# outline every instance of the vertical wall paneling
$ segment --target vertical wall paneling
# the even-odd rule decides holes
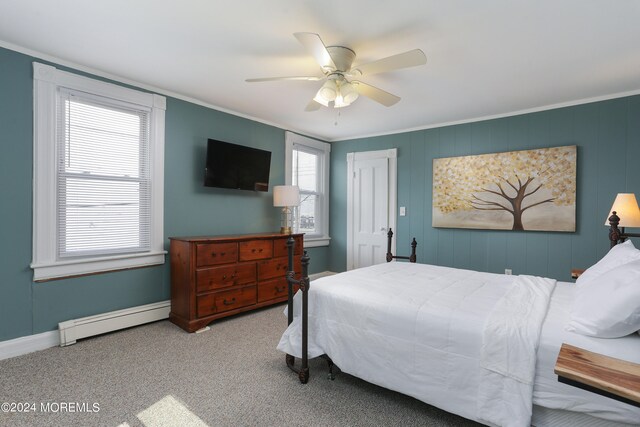
[[[438,264],[438,255],[439,247],[438,242],[439,230],[432,227],[432,206],[431,202],[432,198],[433,176],[433,158],[440,157],[439,146],[439,129],[432,129],[423,132],[425,136],[424,143],[424,164],[416,166],[424,169],[423,203],[423,241],[417,243],[423,247],[424,255],[423,259],[425,263]],[[413,215],[420,216],[420,212],[414,212]]]
[[[454,265],[454,256],[456,232],[461,230],[448,230],[440,229],[438,233],[438,249],[436,255],[437,263],[444,266],[453,267]],[[438,128],[439,139],[438,143],[439,147],[438,157],[447,157],[456,156],[456,149],[455,145],[456,137],[456,127],[452,127]],[[431,197],[429,200],[429,204],[431,204]]]
[[[569,281],[571,268],[586,268],[594,263],[608,251],[607,229],[603,222],[617,192],[640,192],[640,168],[634,166],[640,156],[640,95],[479,122],[411,132],[409,149],[399,151],[399,178],[410,185],[399,188],[398,195],[401,205],[408,206],[408,238],[416,235],[419,244],[418,257],[419,262],[501,273],[508,267],[516,274],[533,274]],[[434,158],[530,149],[575,144],[578,149],[576,209],[576,233],[449,229],[432,227],[432,162]],[[331,149],[341,152],[391,148],[389,137],[334,142]],[[332,169],[333,196],[339,201],[346,190],[345,179],[340,168]],[[332,234],[331,260],[338,260],[345,255],[341,250],[341,230],[337,227]],[[404,228],[397,244],[402,247],[405,234]],[[335,270],[341,265],[332,261],[329,266]],[[345,213],[335,210],[331,219]],[[342,227],[338,219],[333,225]]]
[[[403,217],[399,216],[399,206],[407,207],[410,205],[411,187],[411,159],[410,155],[411,149],[411,143],[412,133],[403,134],[395,135],[393,147],[398,148],[397,169],[397,188],[404,188],[408,190],[401,193],[397,194],[397,202],[395,215],[397,219],[396,224],[398,240],[400,243],[397,248],[404,251],[409,250],[409,246],[403,244],[413,236],[410,237],[410,219],[407,215]]]
[[[636,192],[640,193],[640,174],[634,172],[638,167],[638,162],[640,158],[640,97],[629,98],[626,121],[627,127],[627,139],[625,156],[626,170],[626,192]]]
[[[31,309],[32,289],[30,285],[32,274],[29,264],[31,260],[32,219],[32,204],[31,193],[32,189],[33,127],[32,121],[33,109],[33,83],[31,73],[31,62],[28,57],[0,48],[0,146],[2,150],[0,157],[0,192],[3,202],[0,211],[0,236],[7,245],[0,258],[0,270],[2,274],[0,281],[0,341],[31,334],[33,318]]]
[[[415,237],[419,243],[417,250],[417,254],[424,260],[427,252],[424,237],[424,227],[427,220],[426,216],[430,215],[430,211],[424,211],[425,192],[428,190],[427,185],[426,175],[430,173],[430,168],[425,163],[425,151],[424,134],[421,132],[412,132],[411,137],[409,153],[410,159],[410,187],[409,202],[407,208],[407,215],[409,219],[409,228],[411,237]]]
[[[576,221],[577,232],[573,234],[571,239],[572,243],[571,250],[574,268],[585,268],[590,265],[588,260],[596,259],[599,254],[597,242],[601,240],[601,233],[606,231],[604,224],[608,208],[604,209],[603,213],[598,211],[598,159],[599,153],[598,126],[599,104],[587,104],[573,108],[573,127],[572,131],[575,140],[578,145],[577,189],[576,202]],[[614,197],[610,197],[612,203]]]
[[[601,212],[599,221],[602,225],[617,193],[626,192],[626,163],[623,156],[626,152],[627,120],[627,111],[628,99],[618,99],[599,103],[598,141],[597,148],[598,155],[597,164],[597,209]],[[598,252],[605,252],[609,246],[607,241],[597,241]]]

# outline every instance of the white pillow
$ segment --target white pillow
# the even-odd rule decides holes
[[[606,338],[615,338],[625,336],[640,330],[640,260],[635,260],[618,267],[587,282],[576,288],[576,295],[571,314],[571,318],[566,329],[584,335]]]
[[[612,248],[610,250],[599,262],[589,268],[580,275],[576,281],[577,286],[579,287],[604,273],[629,262],[636,260],[640,260],[640,250],[636,249],[631,241],[627,239],[624,243],[618,244]]]

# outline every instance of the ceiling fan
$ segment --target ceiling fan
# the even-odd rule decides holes
[[[304,111],[317,111],[321,106],[339,108],[348,106],[361,95],[369,98],[385,106],[390,107],[399,101],[400,97],[355,79],[364,76],[426,64],[426,56],[420,49],[416,49],[353,67],[352,65],[356,55],[353,50],[342,46],[325,46],[318,34],[305,32],[293,33],[297,39],[314,58],[321,68],[323,76],[298,76],[258,78],[246,79],[247,82],[257,82],[291,80],[316,81],[325,81]]]

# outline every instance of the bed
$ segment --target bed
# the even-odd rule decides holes
[[[289,324],[277,348],[286,353],[287,364],[298,373],[303,384],[309,378],[307,359],[322,356],[345,372],[380,386],[406,394],[447,411],[490,425],[511,426],[542,425],[640,425],[640,408],[558,382],[553,369],[561,344],[565,343],[640,364],[640,335],[628,333],[619,338],[598,338],[567,330],[567,326],[575,322],[574,302],[583,297],[585,287],[599,277],[599,263],[587,271],[583,285],[530,276],[511,276],[414,263],[392,262],[359,269],[315,280],[310,288],[306,271],[309,260],[307,256],[303,260],[303,278],[296,282],[290,274],[290,286],[299,285],[302,291],[291,297],[288,308]],[[632,252],[628,241],[615,251],[624,258]],[[301,358],[301,368],[294,368],[294,358]],[[640,267],[640,251],[633,252]],[[399,259],[389,253],[388,260]],[[415,262],[415,243],[412,254]]]

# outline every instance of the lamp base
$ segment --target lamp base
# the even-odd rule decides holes
[[[280,228],[280,233],[283,234],[292,234],[292,227],[286,227],[284,226]]]

